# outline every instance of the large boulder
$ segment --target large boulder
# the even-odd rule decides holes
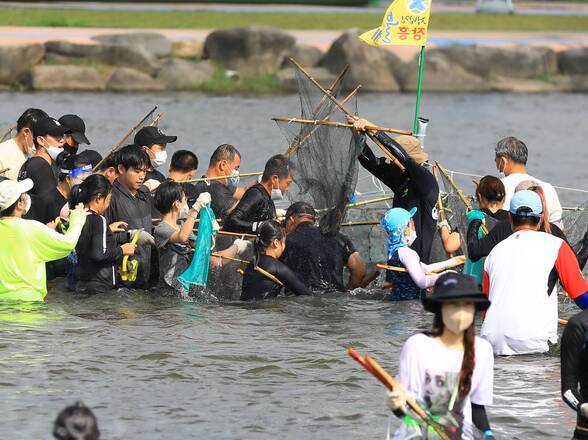
[[[56,90],[89,91],[102,90],[104,87],[104,81],[96,69],[89,67],[70,65],[40,65],[32,68],[30,78],[32,90]]]
[[[156,73],[160,66],[158,59],[150,52],[141,46],[116,45],[98,44],[82,44],[63,41],[49,41],[44,44],[48,54],[55,54],[68,57],[85,58],[94,60],[100,63],[118,66],[123,66],[134,67],[150,74]]]
[[[355,88],[358,84],[362,85],[364,91],[391,92],[399,91],[399,85],[395,76],[395,71],[403,64],[399,58],[388,49],[381,47],[373,47],[366,44],[357,37],[362,33],[356,29],[352,29],[345,32],[335,40],[321,62],[321,66],[336,74],[340,73],[349,64],[349,70],[344,79],[343,87],[348,90]]]
[[[112,45],[140,46],[142,47],[157,57],[166,57],[170,55],[172,50],[172,42],[168,38],[161,34],[156,32],[133,32],[131,33],[105,34],[92,37],[92,40],[99,42],[103,44]]]
[[[281,86],[285,90],[291,92],[298,92],[298,84],[296,76],[296,69],[284,69],[279,72],[277,76]],[[323,87],[328,88],[336,78],[336,75],[332,73],[327,69],[323,68],[311,68],[308,68],[309,74],[320,83]]]
[[[157,78],[166,84],[166,88],[178,90],[188,90],[196,88],[214,75],[216,69],[212,62],[208,60],[196,63],[185,60],[175,58],[171,58],[163,64],[161,69],[158,74]]]
[[[423,89],[428,92],[477,92],[491,90],[488,82],[482,78],[466,71],[462,66],[451,61],[444,53],[432,51],[426,55],[425,59],[423,83]],[[402,91],[407,92],[413,92],[417,90],[418,68],[418,57],[415,57],[412,61],[406,64],[401,68],[397,72]]]
[[[287,57],[288,58],[294,58],[298,62],[305,67],[314,67],[318,65],[323,57],[323,52],[317,47],[311,45],[305,44],[296,44],[291,50]],[[287,59],[285,59],[282,67],[294,67],[292,63]]]
[[[10,85],[25,78],[31,67],[41,62],[45,54],[45,49],[43,45],[39,44],[28,44],[30,45],[8,46],[0,46],[0,84]]]
[[[178,41],[172,41],[172,56],[176,57],[191,58],[202,58],[204,53],[204,42],[197,40],[182,40]]]
[[[439,51],[444,53],[452,63],[457,63],[473,74],[489,78],[499,76],[518,78],[529,78],[553,75],[557,74],[557,57],[555,51],[546,47],[515,47],[465,46],[452,46],[430,50],[429,52]]]
[[[117,67],[112,73],[105,86],[110,90],[119,91],[157,91],[164,90],[165,86],[161,81],[154,79],[147,74],[127,67]]]
[[[558,55],[558,64],[560,72],[565,74],[576,75],[588,74],[588,47],[578,47],[561,51]]]
[[[204,48],[204,56],[229,69],[237,70],[243,75],[252,75],[275,74],[279,69],[285,56],[291,50],[295,43],[294,37],[278,29],[257,27],[224,29],[211,32],[206,38]]]

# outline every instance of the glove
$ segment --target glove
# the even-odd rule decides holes
[[[139,234],[140,234],[136,244],[139,246],[145,245],[149,245],[156,246],[155,241],[153,236],[147,232],[143,230],[141,230]],[[135,230],[130,230],[128,231],[130,239],[131,241],[135,234],[138,230],[134,229]]]
[[[584,403],[582,404],[581,404],[578,410],[578,413],[585,418],[588,417],[588,403]]]
[[[221,229],[219,224],[216,219],[213,219],[212,226],[214,232],[218,232]]]
[[[478,220],[483,221],[485,218],[485,214],[480,210],[472,210],[467,213],[467,218],[468,222],[470,222],[474,220]]]
[[[237,253],[240,255],[244,253],[251,245],[251,242],[247,240],[239,238],[235,240],[233,244],[237,246]]]
[[[192,208],[198,212],[202,209],[201,208],[211,203],[211,198],[210,193],[206,192],[202,192],[198,197]]]
[[[447,220],[444,220],[437,223],[437,227],[440,231],[443,227],[447,227],[448,230],[451,231],[451,228]]]
[[[282,209],[276,209],[276,217],[279,218],[284,218],[286,215],[286,210]]]
[[[406,405],[407,399],[406,395],[403,391],[399,390],[393,390],[387,392],[387,404],[390,409],[394,412],[402,411],[403,413]]]
[[[145,186],[149,189],[150,192],[154,192],[160,185],[162,183],[155,179],[150,179],[146,181],[142,184]]]

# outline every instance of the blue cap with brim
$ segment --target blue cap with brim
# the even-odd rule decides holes
[[[540,197],[536,192],[529,190],[522,190],[515,193],[512,197],[509,210],[511,214],[530,217],[541,217],[543,209]],[[527,208],[527,210],[520,211],[523,208]]]
[[[409,224],[410,220],[415,214],[418,208],[414,207],[409,211],[402,208],[393,208],[386,212],[381,222],[385,230],[390,233],[399,229],[403,229]]]

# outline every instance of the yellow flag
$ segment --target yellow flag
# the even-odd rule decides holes
[[[375,46],[384,45],[410,45],[423,46],[426,44],[431,5],[431,0],[393,0],[385,14],[381,26],[363,34],[358,37],[368,44]]]

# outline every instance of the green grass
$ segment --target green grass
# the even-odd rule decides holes
[[[115,11],[99,11],[44,9],[22,9],[0,8],[0,26],[38,26],[144,28],[211,29],[256,25],[277,27],[284,29],[317,30],[340,30],[355,27],[366,29],[374,28],[380,24],[382,17],[382,12],[348,13],[234,13],[191,11],[187,12]],[[588,27],[588,16],[542,16],[438,14],[432,16],[430,28],[436,30],[475,30],[498,31],[568,31],[585,32]]]
[[[284,92],[280,83],[275,75],[264,75],[252,77],[242,77],[235,79],[227,77],[224,70],[219,69],[212,78],[206,81],[193,89],[211,95],[233,95],[237,94],[248,95],[271,94],[278,94]]]

